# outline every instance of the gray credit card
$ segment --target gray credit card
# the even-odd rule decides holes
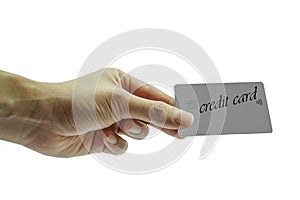
[[[185,136],[227,134],[265,133],[272,132],[272,129],[268,107],[263,83],[259,82],[245,82],[243,83],[220,83],[198,84],[189,84],[175,85],[175,90],[176,106],[193,114],[194,116],[194,122],[190,127],[178,130],[179,136]]]

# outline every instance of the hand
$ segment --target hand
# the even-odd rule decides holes
[[[179,128],[184,128],[192,124],[193,120],[193,115],[174,107],[174,99],[154,87],[139,80],[117,69],[104,69],[99,71],[72,81],[60,83],[39,83],[20,77],[15,78],[14,84],[20,85],[19,89],[6,95],[12,103],[8,105],[0,118],[0,128],[5,127],[8,134],[2,134],[2,139],[21,144],[46,155],[62,157],[68,157],[103,152],[117,155],[126,151],[128,145],[126,141],[119,135],[123,134],[136,139],[142,139],[146,137],[148,132],[148,124],[158,128],[168,134],[176,137]],[[90,86],[90,81],[96,77],[100,77],[95,91],[92,95],[89,91]],[[76,84],[80,84],[80,95],[74,96],[75,100],[73,99],[73,89]],[[93,121],[91,108],[96,108],[97,121]],[[79,120],[75,123],[74,115],[79,116]],[[11,87],[9,81],[6,81],[6,86]],[[2,88],[0,93],[5,93]]]

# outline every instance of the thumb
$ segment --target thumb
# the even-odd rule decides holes
[[[144,121],[152,124],[158,127],[170,129],[174,129],[185,128],[189,126],[193,123],[193,116],[192,114],[160,101],[151,100],[143,98],[130,94],[131,96],[129,103],[129,109],[130,117],[136,119]]]

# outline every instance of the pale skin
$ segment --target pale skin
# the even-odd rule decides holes
[[[95,95],[94,106],[96,110],[97,118],[97,126],[90,125],[89,117],[87,117],[90,111],[86,99],[88,95],[83,92],[80,96],[77,110],[83,115],[80,126],[84,128],[79,132],[74,119],[72,104],[73,91],[75,80],[58,83],[44,83],[31,80],[8,72],[0,71],[0,139],[22,145],[45,155],[60,157],[70,157],[102,152],[116,155],[124,153],[128,146],[127,141],[123,139],[123,134],[136,139],[142,139],[146,137],[148,133],[148,125],[153,126],[172,136],[177,137],[177,133],[179,129],[189,127],[193,122],[193,115],[175,107],[175,103],[174,99],[156,88],[137,79],[117,69],[104,69],[86,76],[82,77],[76,80],[88,80],[94,76],[101,76],[95,91]]]

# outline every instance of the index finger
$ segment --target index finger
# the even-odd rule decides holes
[[[121,80],[122,88],[133,94],[137,96],[151,100],[160,101],[164,102],[170,105],[175,106],[175,99],[171,97],[155,87],[136,78],[128,74],[124,73],[125,74],[122,74]]]

